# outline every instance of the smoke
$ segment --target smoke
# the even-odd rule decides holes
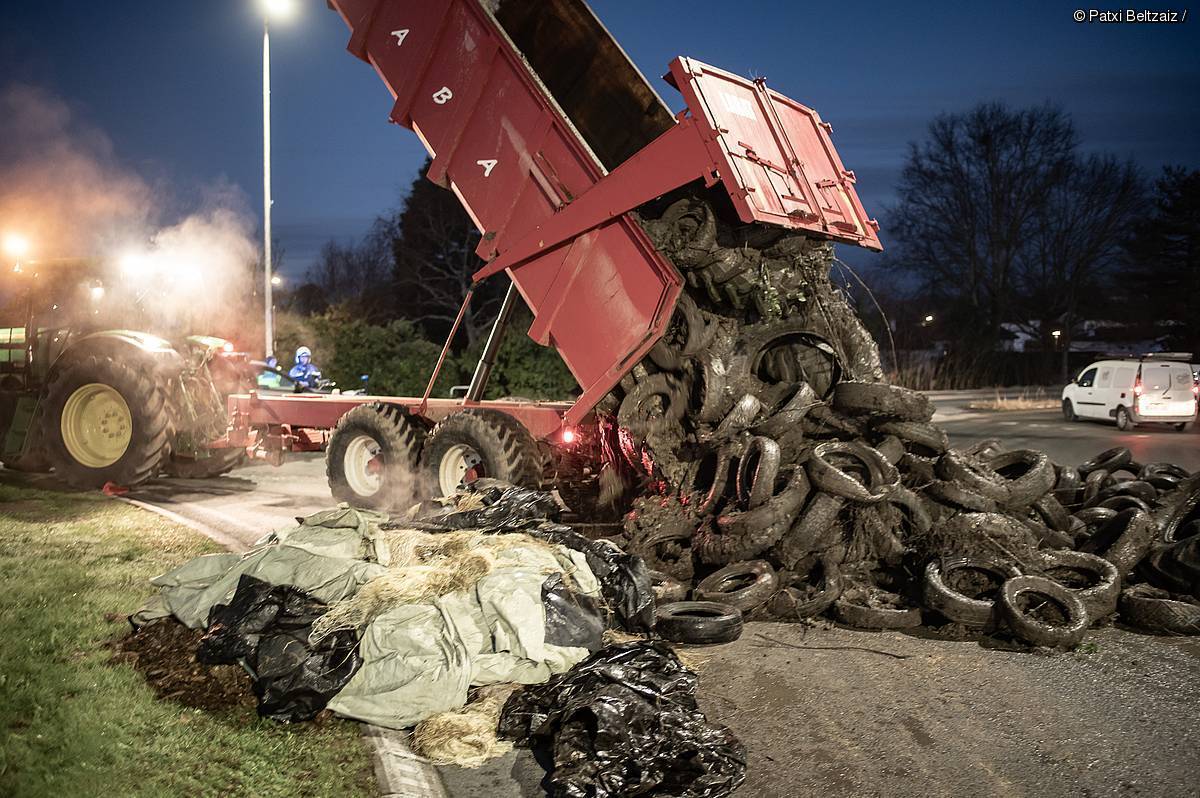
[[[169,219],[163,209],[179,207],[184,191],[153,185],[118,160],[111,139],[102,131],[79,120],[64,101],[39,88],[20,84],[0,89],[0,234],[18,233],[31,243],[28,259],[45,263],[71,257],[93,260],[94,277],[104,284],[106,308],[100,316],[109,324],[143,329],[170,337],[198,332],[256,341],[253,285],[258,256],[253,237],[255,221],[240,190],[225,182],[196,191],[187,186],[188,215]]]
[[[103,132],[75,121],[66,103],[35,87],[17,84],[0,91],[0,222],[7,230],[17,230],[34,244],[33,258],[81,257],[94,255],[104,242],[117,240],[151,224],[153,193],[145,181],[118,165],[111,141]]]

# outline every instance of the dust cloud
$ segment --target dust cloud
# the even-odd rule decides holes
[[[171,337],[195,333],[220,335],[251,346],[257,340],[254,277],[260,259],[254,236],[256,221],[242,192],[227,182],[201,189],[153,184],[120,162],[110,138],[103,131],[81,120],[62,99],[34,85],[14,84],[0,90],[0,236],[19,235],[30,243],[26,262],[38,264],[38,272],[81,270],[89,286],[104,285],[103,309],[87,308],[91,325],[102,319],[112,326],[133,327]],[[15,292],[7,257],[0,273],[0,295]],[[163,209],[178,207],[185,191],[190,205],[183,214],[168,216]]]

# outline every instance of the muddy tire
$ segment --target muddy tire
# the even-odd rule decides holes
[[[654,594],[656,605],[668,604],[687,600],[688,587],[673,577],[661,571],[649,570],[652,590]]]
[[[206,457],[185,457],[172,455],[165,460],[162,470],[165,475],[178,478],[195,479],[214,478],[228,473],[245,461],[245,450],[240,448],[212,449]]]
[[[941,503],[973,512],[995,512],[997,508],[997,503],[989,498],[965,487],[961,483],[936,480],[927,486],[925,491],[927,495]]]
[[[1009,491],[1009,498],[1003,505],[1008,509],[1024,509],[1051,491],[1056,481],[1057,477],[1048,456],[1043,452],[1027,449],[1005,452],[988,459],[985,463],[1004,479]]]
[[[1043,575],[1061,584],[1079,598],[1088,614],[1089,621],[1093,623],[1116,612],[1122,585],[1122,578],[1115,565],[1100,557],[1082,552],[1068,551],[1046,553],[1048,564]],[[1064,569],[1081,575],[1090,583],[1086,586],[1076,587],[1064,583],[1050,571],[1054,569]]]
[[[98,488],[109,482],[128,487],[140,484],[157,473],[167,452],[170,423],[165,396],[151,370],[134,363],[120,362],[107,357],[90,356],[61,368],[51,377],[43,404],[41,431],[47,461],[59,478],[76,487]]]
[[[875,425],[875,430],[882,434],[894,435],[905,443],[905,449],[921,456],[934,457],[947,453],[949,445],[947,434],[939,427],[931,423],[904,421],[890,421]]]
[[[842,382],[835,387],[832,400],[833,407],[837,410],[853,416],[882,416],[903,421],[918,422],[928,422],[932,418],[934,410],[931,400],[916,391],[885,383]]]
[[[1119,598],[1120,617],[1122,621],[1140,630],[1169,635],[1200,635],[1200,605],[1189,602],[1173,600],[1167,591],[1145,585],[1138,585],[1124,591]]]
[[[497,479],[520,487],[541,488],[543,469],[536,441],[524,426],[511,416],[492,410],[470,409],[453,415],[436,425],[427,438],[421,458],[423,475],[428,483],[441,495],[451,495],[463,482],[482,477]]]
[[[962,488],[1001,504],[1011,501],[1011,489],[1006,480],[982,461],[954,450],[949,450],[936,461],[935,470],[938,476],[949,482],[955,483]]]
[[[905,629],[920,626],[922,622],[921,610],[917,607],[897,608],[872,607],[858,602],[852,593],[844,593],[833,604],[834,615],[841,622],[854,628],[870,630]]]
[[[995,616],[995,599],[967,595],[949,586],[946,581],[957,571],[972,570],[983,573],[995,581],[997,589],[1007,580],[1020,575],[1017,568],[994,560],[976,557],[962,557],[931,561],[926,568],[923,589],[923,599],[926,607],[938,613],[952,622],[975,628],[985,628],[993,623]]]
[[[664,639],[673,642],[698,645],[726,643],[737,639],[743,631],[743,614],[734,607],[720,603],[700,601],[685,601],[661,605],[656,611],[655,632]]]
[[[999,616],[1014,636],[1025,642],[1036,646],[1072,648],[1082,640],[1090,621],[1083,603],[1074,593],[1053,580],[1036,576],[1020,576],[1006,581],[1001,588],[997,603]],[[1063,617],[1062,623],[1053,623],[1033,616],[1023,604],[1026,596],[1053,603]]]
[[[770,564],[762,560],[754,560],[732,564],[720,569],[698,583],[695,590],[695,597],[698,601],[715,602],[735,607],[744,614],[748,614],[764,604],[777,592],[779,586],[777,576]]]
[[[1123,510],[1097,530],[1095,534],[1079,549],[1084,552],[1098,555],[1115,565],[1123,577],[1129,575],[1149,550],[1154,538],[1155,528],[1148,514],[1139,509],[1133,508]]]
[[[385,509],[402,505],[415,497],[414,472],[421,446],[423,430],[400,406],[377,402],[358,406],[341,417],[334,429],[326,450],[326,468],[328,484],[334,499],[358,507]]]
[[[699,556],[701,561],[710,564],[723,564],[757,557],[780,541],[788,531],[809,493],[810,485],[803,469],[796,467],[781,491],[763,504],[752,510],[723,514],[717,518],[715,531],[710,528],[701,529],[693,539],[692,549]]]
[[[843,588],[843,580],[832,562],[827,562],[820,565],[822,573],[818,593],[812,595],[791,585],[785,587],[770,600],[768,607],[773,617],[787,620],[811,618],[816,617],[827,611],[840,596]]]

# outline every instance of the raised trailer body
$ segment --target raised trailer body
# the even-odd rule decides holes
[[[681,93],[687,108],[674,115],[582,0],[328,0],[352,31],[348,51],[373,66],[394,98],[390,120],[415,132],[433,158],[427,177],[454,192],[481,231],[479,281],[504,271],[534,315],[528,335],[558,352],[582,389],[573,404],[480,402],[481,387],[475,384],[464,401],[376,397],[290,398],[247,396],[230,401],[236,425],[304,427],[315,421],[322,427],[355,405],[373,401],[399,406],[405,413],[433,424],[464,410],[496,412],[515,419],[538,441],[585,422],[595,407],[664,334],[684,282],[678,271],[651,243],[632,212],[642,204],[696,181],[723,187],[740,222],[772,224],[878,250],[877,224],[868,218],[829,137],[830,127],[812,110],[767,88],[763,80],[750,81],[684,57],[672,61],[666,80]]]

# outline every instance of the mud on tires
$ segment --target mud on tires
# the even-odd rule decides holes
[[[1025,642],[1036,646],[1072,648],[1082,640],[1090,622],[1085,608],[1079,597],[1063,586],[1048,578],[1033,576],[1020,576],[1006,581],[1002,586],[997,603],[1000,617],[1014,636]],[[1040,617],[1034,613],[1046,605],[1060,617],[1051,619],[1049,612]],[[1027,601],[1025,597],[1032,597],[1033,601]]]
[[[952,575],[962,571],[972,571],[984,575],[997,591],[1004,581],[1019,575],[1019,571],[1013,567],[988,558],[972,557],[958,557],[931,561],[926,568],[923,590],[923,599],[926,607],[938,613],[951,622],[974,628],[985,628],[992,624],[995,614],[995,599],[986,597],[986,590],[970,595],[951,585]]]
[[[421,469],[424,481],[440,495],[452,494],[462,482],[482,477],[498,479],[520,487],[539,488],[542,482],[543,466],[536,442],[529,432],[515,418],[493,410],[469,409],[448,417],[436,425],[427,438],[421,457]]]
[[[326,450],[326,466],[327,478],[333,497],[352,506],[384,509],[399,505],[412,498],[415,486],[414,471],[424,431],[397,405],[375,402],[358,406],[342,416],[335,427]]]
[[[98,488],[109,482],[124,486],[138,485],[156,474],[167,451],[170,424],[166,399],[152,370],[101,356],[89,356],[61,368],[52,376],[47,388],[42,412],[41,433],[46,459],[60,479],[75,487]]]

